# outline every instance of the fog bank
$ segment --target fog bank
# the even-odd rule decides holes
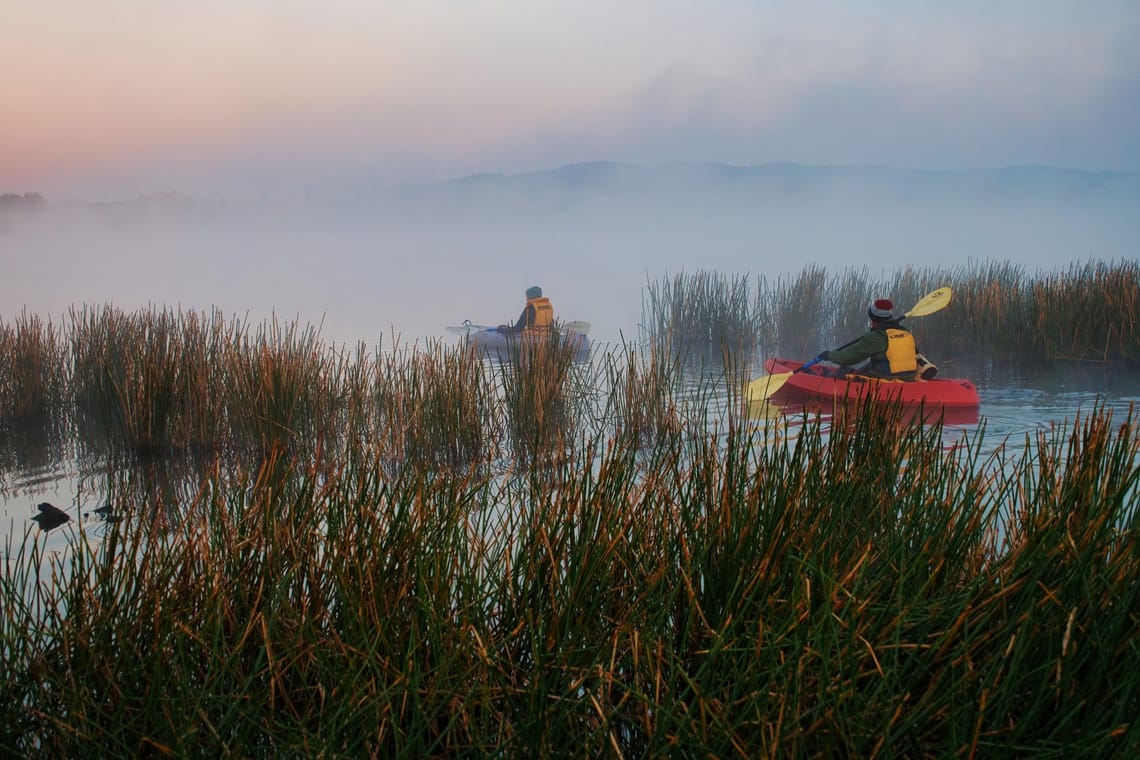
[[[8,270],[0,283],[1,318],[12,321],[23,308],[58,321],[74,306],[111,303],[128,310],[152,304],[197,310],[218,310],[256,323],[274,316],[319,324],[326,339],[373,341],[398,335],[405,342],[446,336],[445,327],[465,320],[493,324],[516,318],[527,286],[541,284],[562,317],[593,322],[595,339],[636,338],[645,285],[672,275],[700,270],[775,278],[817,263],[831,270],[868,266],[874,274],[904,267],[954,267],[1005,260],[1032,271],[1064,268],[1087,260],[1135,259],[1140,238],[1140,184],[1133,175],[1025,172],[994,177],[836,169],[826,176],[785,170],[780,179],[735,176],[712,164],[650,171],[608,164],[590,164],[515,178],[480,176],[424,188],[341,191],[252,207],[171,195],[121,204],[51,204],[34,212],[0,215],[0,240]]]

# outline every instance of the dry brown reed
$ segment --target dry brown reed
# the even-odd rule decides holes
[[[488,366],[475,351],[431,341],[422,351],[417,346],[410,354],[400,351],[390,353],[377,362],[370,393],[378,411],[372,436],[385,456],[397,462],[408,462],[425,469],[447,468],[464,469],[484,464],[498,457],[503,426],[497,417],[496,388]]]
[[[0,322],[0,424],[16,422],[33,422],[39,424],[58,422],[67,384],[66,356],[59,331],[50,321],[46,322],[36,315],[29,315],[25,310],[12,325]]]
[[[977,438],[946,452],[939,427],[908,421],[899,410],[868,403],[831,421],[806,416],[801,425],[689,427],[645,452],[634,437],[558,436],[558,453],[534,468],[494,473],[439,469],[410,457],[394,468],[380,447],[345,456],[330,468],[274,445],[259,466],[229,474],[215,467],[181,493],[182,507],[169,521],[126,520],[99,546],[50,563],[11,546],[0,576],[0,736],[14,753],[70,756],[96,745],[106,754],[384,756],[482,755],[535,756],[983,756],[1060,753],[1130,756],[1140,750],[1134,719],[1140,704],[1140,653],[1135,645],[1140,573],[1140,435],[1135,422],[1095,410],[1079,424],[987,458]],[[519,412],[535,408],[534,393],[565,393],[564,385],[514,378]],[[438,354],[407,375],[429,386],[460,371]],[[121,492],[115,505],[138,505],[140,494]]]
[[[797,277],[772,283],[760,279],[756,301],[759,345],[764,354],[806,357],[855,337],[866,329],[866,304],[874,297],[890,297],[901,314],[928,292],[947,285],[954,295],[946,310],[922,319],[909,319],[905,324],[915,335],[921,349],[937,361],[987,362],[1002,361],[1036,364],[1067,360],[1136,365],[1140,359],[1140,265],[1133,261],[1076,263],[1064,271],[1028,273],[1024,267],[1004,262],[984,262],[951,269],[906,267],[880,279],[871,278],[865,269],[830,275],[818,266],[809,266]]]
[[[103,432],[107,441],[143,453],[151,453],[179,446],[173,435],[175,415],[185,401],[182,379],[186,366],[180,351],[181,331],[174,311],[154,308],[132,314],[107,306],[100,310],[86,308],[71,312],[71,346],[73,391],[82,428]]]
[[[332,373],[333,358],[319,338],[316,328],[293,321],[284,323],[274,321],[258,328],[255,335],[242,334],[237,341],[229,345],[224,360],[226,418],[230,423],[235,445],[242,447],[254,447],[266,452],[281,450],[320,452],[339,441],[336,414],[329,404],[340,395],[326,384]]]
[[[747,276],[726,274],[702,270],[694,273],[683,273],[648,284],[643,296],[641,329],[657,350],[701,361],[713,357],[720,357],[722,350],[750,356],[754,350],[758,329]]]
[[[50,322],[23,311],[13,324],[0,323],[0,487],[4,487],[7,473],[14,471],[44,471],[52,469],[61,461],[69,427],[67,395],[69,375],[65,348],[58,329]]]
[[[684,376],[681,358],[666,353],[652,344],[646,354],[635,348],[627,348],[625,353],[606,355],[609,393],[606,417],[612,419],[615,435],[633,441],[636,447],[651,446],[665,438],[679,435],[682,426],[680,388]]]
[[[576,346],[556,329],[510,343],[507,359],[496,364],[506,428],[515,458],[524,463],[533,462],[572,443],[584,418],[579,413],[586,386],[575,378],[580,369],[576,360]]]

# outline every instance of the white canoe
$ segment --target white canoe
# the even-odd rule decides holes
[[[498,332],[498,326],[480,325],[464,321],[462,325],[446,327],[448,331],[459,336],[469,345],[477,348],[485,353],[500,356],[504,358],[508,356],[512,348],[517,351],[520,340],[533,340],[536,336],[531,333]],[[575,321],[558,324],[557,328],[562,339],[574,345],[575,360],[583,360],[588,357],[590,345],[588,335],[590,327],[589,322]]]

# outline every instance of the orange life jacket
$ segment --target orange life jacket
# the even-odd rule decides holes
[[[871,358],[871,366],[877,373],[887,376],[901,376],[909,375],[913,376],[917,369],[917,355],[916,344],[912,334],[906,330],[896,327],[887,327],[882,329],[888,339],[888,344],[885,353]]]
[[[526,325],[527,329],[548,329],[553,326],[554,318],[554,310],[548,297],[541,296],[536,298],[528,299],[527,302],[528,312],[530,307],[534,306],[534,314],[533,321]]]

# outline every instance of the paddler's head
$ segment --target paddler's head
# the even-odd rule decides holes
[[[893,320],[893,304],[891,300],[887,299],[875,299],[870,303],[868,311],[868,316],[874,326]]]

